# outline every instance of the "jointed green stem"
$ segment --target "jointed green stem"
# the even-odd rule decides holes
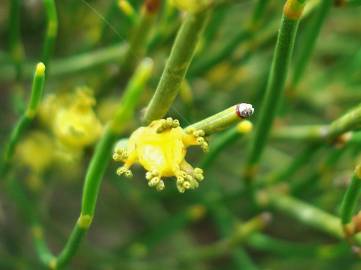
[[[138,104],[140,96],[144,88],[145,84],[148,80],[151,74],[152,64],[149,59],[142,62],[129,83],[126,89],[115,117],[106,129],[104,134],[97,146],[94,154],[90,162],[86,175],[83,190],[81,213],[79,218],[67,243],[57,259],[57,264],[61,266],[66,265],[75,254],[79,245],[91,223],[94,214],[101,181],[110,158],[113,146],[119,134],[123,129],[127,121],[129,121],[134,114],[136,105]]]
[[[223,238],[224,237],[230,237],[233,232],[234,228],[236,224],[235,223],[236,219],[225,205],[221,202],[217,202],[213,203],[209,203],[210,214],[211,214]],[[230,250],[235,266],[239,269],[253,270],[258,269],[252,261],[246,252],[242,247],[238,246]]]
[[[8,26],[9,44],[8,44],[11,56],[16,68],[16,78],[19,79],[22,75],[22,64],[24,56],[24,50],[23,45],[21,41],[20,24],[20,10],[21,0],[12,0],[10,6],[9,24]]]
[[[207,10],[194,14],[189,13],[182,24],[173,45],[171,52],[156,90],[146,110],[144,118],[144,123],[149,123],[153,120],[159,119],[165,116],[177,95],[181,84],[186,74],[194,53],[198,41],[203,29],[208,16],[209,11]]]
[[[220,49],[220,51],[208,57],[204,60],[200,61],[191,67],[190,73],[194,76],[198,76],[208,71],[212,67],[213,67],[229,57],[236,49],[241,43],[248,40],[252,40],[254,32],[258,27],[267,6],[270,1],[268,0],[258,0],[256,4],[253,12],[252,17],[248,26],[247,29],[243,29],[238,33],[228,42]],[[219,23],[217,20],[217,24]]]
[[[196,250],[192,250],[192,253],[185,253],[181,260],[189,261],[198,260],[203,260],[207,258],[215,258],[223,255],[231,251],[237,245],[243,242],[255,232],[262,230],[270,221],[270,217],[268,213],[263,214],[259,215],[244,223],[239,224],[233,233],[227,239],[219,241],[213,244],[200,248]]]
[[[288,215],[293,217],[298,220],[302,223],[308,225],[317,229],[325,232],[337,238],[343,239],[343,232],[338,218],[320,209],[298,200],[289,196],[282,194],[278,192],[267,192],[260,197],[266,196],[263,198],[271,207]],[[357,243],[361,244],[361,237],[356,237]]]
[[[240,119],[245,119],[252,115],[254,110],[251,104],[242,103],[241,104],[235,105],[227,109],[189,126],[187,127],[190,128],[199,129],[204,131],[206,135],[209,135],[216,132],[223,130],[231,125]]]
[[[295,66],[292,77],[291,82],[291,89],[293,89],[297,86],[305,71],[307,65],[311,57],[313,51],[322,26],[331,8],[333,0],[321,0],[321,3],[313,15],[312,20],[309,24],[306,30],[300,51],[296,60]]]
[[[44,4],[44,6],[47,18],[47,26],[43,48],[42,57],[43,61],[48,68],[49,71],[49,62],[54,50],[55,42],[57,34],[58,28],[58,23],[56,7],[55,2],[54,0],[43,0]]]
[[[343,225],[346,225],[350,223],[352,219],[352,217],[355,213],[355,210],[356,206],[361,194],[361,167],[360,165],[356,167],[356,168],[351,180],[351,182],[345,194],[344,195],[341,205],[340,213],[341,217],[341,221]]]
[[[23,134],[28,127],[30,125],[34,118],[42,97],[43,93],[44,84],[45,76],[45,67],[43,63],[38,63],[35,71],[32,84],[31,97],[27,107],[26,111],[20,118],[13,129],[10,135],[9,141],[7,145],[5,150],[3,163],[1,167],[1,171],[0,174],[4,174],[7,170],[12,158],[13,157],[16,145]]]
[[[148,40],[156,18],[157,12],[159,8],[159,0],[145,0],[142,8],[140,17],[138,22],[134,29],[130,40],[129,45],[122,60],[120,68],[120,76],[123,81],[127,81],[129,77],[133,72],[140,59],[142,59],[145,55],[148,43]]]
[[[288,0],[285,5],[284,12],[282,18],[281,27],[279,33],[273,58],[271,68],[264,100],[261,107],[258,121],[256,122],[255,136],[251,144],[246,170],[246,178],[252,179],[255,172],[254,170],[257,166],[260,159],[269,135],[271,127],[279,106],[278,106],[282,98],[290,60],[291,58],[300,17],[301,17],[304,1]]]
[[[67,57],[63,59],[59,59],[52,61],[52,67],[48,74],[50,77],[69,75],[79,72],[90,70],[98,66],[104,65],[104,64],[117,62],[118,60],[123,58],[128,48],[128,44],[124,43],[119,43],[111,46],[89,52]],[[0,80],[6,80],[10,79],[14,77],[14,72],[11,66],[4,66],[0,69]],[[25,64],[23,69],[24,77],[28,78],[31,76],[32,68],[33,64]]]
[[[321,145],[310,144],[295,158],[294,158],[290,164],[285,166],[279,171],[271,175],[271,177],[266,180],[266,184],[269,185],[282,181],[286,182],[290,180],[297,171],[310,161],[310,160],[320,147]]]

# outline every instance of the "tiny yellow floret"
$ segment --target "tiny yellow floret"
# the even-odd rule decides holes
[[[208,145],[204,137],[204,132],[201,130],[188,129],[184,130],[179,124],[178,120],[174,120],[170,118],[153,121],[148,127],[140,127],[132,133],[127,143],[118,144],[113,155],[113,160],[124,162],[124,165],[117,169],[117,175],[133,176],[130,167],[135,163],[139,163],[143,168],[147,170],[146,177],[149,187],[154,187],[159,191],[163,190],[165,185],[162,177],[175,177],[178,190],[182,193],[189,189],[194,189],[199,186],[199,182],[203,180],[203,170],[199,168],[193,168],[185,159],[187,148],[193,145],[198,145],[206,152]]]

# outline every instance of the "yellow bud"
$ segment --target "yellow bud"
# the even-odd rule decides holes
[[[201,11],[205,9],[212,1],[210,0],[172,0],[171,2],[174,6],[183,11],[194,13],[200,12]]]
[[[128,1],[124,0],[119,0],[118,3],[118,5],[122,12],[128,16],[133,16],[134,14],[134,10],[133,8]]]
[[[35,70],[36,76],[43,76],[45,72],[45,65],[41,62],[39,62],[36,67],[36,72]]]
[[[241,121],[241,122],[237,124],[237,128],[238,132],[242,134],[246,134],[252,131],[253,127],[252,121],[251,123],[249,120],[245,120]]]

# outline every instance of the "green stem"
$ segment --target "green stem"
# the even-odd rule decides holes
[[[194,76],[198,76],[203,74],[216,65],[228,58],[236,49],[241,43],[248,40],[252,40],[254,34],[257,29],[262,18],[265,12],[266,8],[270,1],[268,0],[258,0],[256,4],[249,24],[246,29],[243,29],[238,33],[217,52],[213,54],[209,57],[202,61],[200,61],[191,67],[190,73]]]
[[[158,0],[145,0],[141,10],[141,14],[137,23],[132,33],[131,40],[130,38],[129,46],[121,63],[120,70],[120,76],[122,80],[126,82],[130,76],[133,72],[140,59],[142,59],[145,55],[147,47],[149,37],[154,25],[157,13],[159,9],[159,4]]]
[[[350,131],[359,129],[361,122],[361,105],[358,105],[347,113],[334,121],[329,125],[300,126],[298,126],[279,128],[273,131],[272,136],[276,139],[287,140],[285,139],[300,140],[304,140],[316,142],[323,142],[321,141],[332,143],[342,135]]]
[[[316,171],[314,171],[307,176],[303,176],[302,181],[294,181],[290,183],[290,193],[292,194],[299,195],[303,194],[308,190],[312,190],[314,187],[319,181],[319,180],[325,173],[333,168],[337,162],[342,156],[345,153],[346,147],[344,147],[340,149],[333,149],[331,153],[328,155],[326,160],[321,163],[318,167]]]
[[[356,168],[351,180],[351,182],[342,200],[340,210],[341,222],[344,226],[345,225],[349,224],[352,220],[352,216],[354,215],[357,204],[361,194],[361,167],[360,165],[356,167]]]
[[[8,29],[9,41],[9,46],[10,54],[15,65],[16,75],[16,79],[19,80],[22,76],[22,63],[24,59],[24,50],[23,45],[21,40],[20,25],[20,10],[21,0],[12,0],[10,6],[9,25]]]
[[[265,226],[270,222],[270,217],[268,213],[263,214],[259,215],[244,223],[239,224],[234,230],[232,234],[227,239],[218,241],[218,242],[200,248],[196,250],[192,250],[191,253],[185,253],[180,259],[185,261],[204,260],[208,258],[216,258],[232,251],[234,247],[246,241],[246,239],[254,233],[259,231],[265,228]]]
[[[34,75],[32,84],[31,97],[27,107],[26,111],[20,118],[15,125],[10,135],[9,141],[6,147],[4,155],[4,160],[2,165],[0,174],[3,175],[8,169],[9,164],[14,154],[15,148],[19,140],[23,134],[32,122],[34,118],[42,97],[43,93],[45,77],[45,67],[43,63],[38,63],[36,67]]]
[[[207,10],[194,14],[189,13],[182,24],[173,45],[171,52],[156,90],[146,110],[144,121],[147,124],[154,120],[164,117],[177,95],[181,84],[186,74],[201,34],[208,16],[209,10]]]
[[[63,59],[59,59],[52,61],[52,68],[48,73],[50,77],[70,75],[82,71],[86,71],[105,64],[117,62],[119,58],[124,57],[128,46],[126,43],[120,43],[111,46],[89,52],[67,57]],[[14,72],[11,66],[3,65],[0,71],[2,81],[3,80],[11,80],[14,76]],[[33,64],[25,64],[23,70],[24,68],[24,77],[28,78],[31,76]]]
[[[246,240],[246,245],[259,251],[262,251],[276,255],[284,257],[289,257],[300,258],[300,256],[323,259],[334,259],[342,255],[344,255],[350,252],[350,247],[344,244],[328,245],[302,244],[274,238],[261,233],[255,233]]]
[[[265,197],[261,196],[267,203],[269,205],[276,210],[280,211],[296,219],[300,222],[304,224],[324,232],[337,238],[342,239],[344,234],[340,225],[340,221],[337,217],[330,214],[320,209],[298,200],[289,196],[282,194],[278,192],[266,192]],[[361,245],[361,237],[356,237],[356,242]]]
[[[55,2],[54,0],[43,0],[45,10],[47,18],[47,27],[44,42],[42,56],[43,61],[48,68],[49,71],[49,62],[54,50],[55,42],[58,30],[58,23],[57,12]]]
[[[264,149],[278,108],[283,95],[284,87],[287,75],[289,63],[291,59],[293,49],[298,26],[302,11],[305,1],[297,0],[287,0],[285,5],[280,29],[273,58],[264,100],[260,111],[260,115],[256,125],[254,138],[251,144],[246,170],[246,178],[252,179]]]
[[[198,122],[191,125],[186,128],[189,128],[203,130],[207,136],[209,135],[223,130],[241,119],[244,119],[249,117],[253,114],[254,110],[251,104],[242,103],[233,106],[225,110],[218,113]]]
[[[234,228],[235,222],[235,218],[225,205],[222,203],[213,203],[213,202],[209,204],[210,213],[214,218],[222,237],[230,237],[230,234]],[[252,270],[258,269],[254,264],[251,259],[246,252],[242,247],[239,246],[234,248],[231,252],[233,260],[237,269],[241,269]]]
[[[288,166],[284,166],[284,168],[277,172],[271,175],[265,182],[266,185],[271,185],[282,181],[285,182],[289,181],[299,169],[309,162],[313,155],[316,154],[321,145],[310,144],[295,158],[292,161]]]
[[[88,167],[83,188],[81,212],[80,216],[64,248],[61,252],[57,260],[57,265],[62,266],[66,265],[75,254],[86,232],[91,224],[94,214],[98,195],[101,182],[113,150],[113,146],[126,124],[134,114],[136,106],[139,102],[140,96],[150,76],[153,67],[152,63],[148,58],[142,62],[130,81],[124,93],[118,110],[114,118],[106,129],[103,136],[97,145],[93,156]]]
[[[310,60],[313,51],[316,44],[317,38],[320,34],[321,28],[324,23],[327,16],[332,6],[333,0],[321,0],[321,4],[317,8],[316,12],[311,16],[313,16],[305,31],[303,39],[302,46],[298,55],[296,58],[294,71],[291,80],[291,90],[295,89],[298,85],[305,71],[307,65]]]

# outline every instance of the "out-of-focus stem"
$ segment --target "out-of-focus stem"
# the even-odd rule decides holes
[[[64,248],[57,259],[56,265],[60,267],[67,264],[75,254],[86,232],[90,226],[94,215],[96,203],[102,178],[109,161],[114,144],[117,138],[124,127],[125,123],[134,115],[135,109],[145,85],[149,78],[153,67],[152,63],[148,58],[142,62],[127,86],[122,98],[120,105],[115,117],[107,127],[103,136],[97,145],[95,152],[90,162],[85,178],[83,189],[81,212],[80,216]]]
[[[153,64],[151,60],[145,59],[136,71],[125,90],[117,112],[113,120],[108,124],[102,137],[96,147],[94,154],[91,159],[85,178],[83,189],[81,212],[79,217],[64,247],[57,257],[52,255],[47,246],[41,234],[34,234],[36,248],[42,263],[51,269],[60,269],[67,265],[75,254],[79,247],[81,242],[90,226],[92,222],[95,211],[96,203],[102,178],[109,161],[114,144],[120,133],[124,127],[126,122],[133,116],[141,95],[146,83],[149,79],[153,68]]]
[[[236,219],[225,205],[221,202],[209,202],[208,204],[210,213],[215,221],[216,225],[217,225],[222,237],[230,237],[233,231],[235,225]],[[233,248],[230,252],[232,256],[235,266],[239,269],[253,270],[258,269],[252,261],[246,252],[242,247],[238,246]]]
[[[234,230],[232,234],[228,238],[198,249],[196,250],[192,250],[191,253],[185,253],[181,260],[189,261],[198,260],[203,260],[209,258],[216,258],[232,251],[234,248],[236,246],[243,242],[254,233],[259,231],[265,228],[270,221],[270,213],[264,213],[259,215],[244,223],[239,224]]]
[[[120,43],[111,46],[80,54],[59,59],[52,61],[52,68],[47,74],[52,77],[59,76],[70,75],[79,72],[86,71],[99,66],[109,63],[113,63],[117,62],[119,58],[123,58],[127,49],[128,45],[127,43]],[[0,80],[12,80],[15,76],[13,68],[10,66],[3,65],[0,69]],[[33,64],[25,63],[23,69],[24,77],[27,78],[31,77],[32,70]]]
[[[254,8],[252,16],[248,25],[246,29],[243,29],[238,33],[217,52],[204,60],[197,63],[192,67],[190,71],[193,76],[198,76],[208,71],[212,67],[218,64],[229,57],[242,42],[252,39],[253,36],[258,27],[263,16],[267,6],[270,1],[268,0],[258,0]]]
[[[353,214],[354,215],[357,203],[360,197],[361,193],[361,165],[358,165],[356,168],[352,177],[350,185],[349,185],[341,203],[340,212],[342,226],[346,226],[351,223],[352,219]],[[347,234],[347,230],[346,228],[346,232]]]
[[[208,9],[197,13],[188,13],[179,31],[175,40],[169,57],[156,90],[145,112],[144,121],[147,124],[154,120],[159,119],[165,116],[177,95],[181,84],[184,79],[193,56],[197,44],[207,19],[209,11]]]
[[[44,40],[42,56],[42,60],[49,70],[49,62],[54,50],[55,42],[57,36],[58,28],[58,23],[57,12],[55,2],[54,0],[43,0],[44,4],[44,6],[47,18],[47,27]]]
[[[253,178],[256,172],[257,167],[268,138],[276,113],[283,95],[284,87],[288,71],[289,62],[290,62],[294,45],[296,35],[299,22],[305,2],[304,0],[287,0],[286,4],[285,4],[279,33],[273,58],[264,101],[263,101],[258,120],[256,124],[254,140],[251,143],[245,174],[245,178],[249,180]]]
[[[15,125],[11,132],[8,144],[6,146],[4,157],[0,172],[0,175],[3,175],[7,170],[10,162],[14,154],[15,148],[19,140],[34,118],[41,100],[43,93],[45,77],[45,65],[42,63],[38,63],[36,67],[34,75],[32,85],[31,96],[26,110],[24,114],[20,118]]]
[[[338,257],[344,254],[350,253],[350,249],[347,245],[343,244],[322,245],[306,244],[302,244],[285,240],[279,239],[274,238],[265,234],[259,233],[255,233],[246,240],[246,245],[258,251],[262,251],[284,257],[292,257],[296,258],[305,257],[316,257],[324,259],[333,259]]]
[[[127,81],[130,76],[133,72],[140,59],[141,59],[145,56],[149,37],[152,29],[155,22],[156,16],[159,9],[160,1],[158,0],[144,0],[144,3],[141,9],[141,13],[139,19],[132,32],[129,44],[125,53],[124,57],[121,62],[120,71],[120,79],[125,82]]]
[[[267,193],[260,195],[262,201],[276,210],[284,213],[296,219],[300,222],[304,224],[324,232],[337,238],[343,239],[343,232],[341,227],[339,218],[328,213],[320,209],[301,201],[289,196],[282,194],[278,192],[270,192],[264,191]],[[355,238],[357,243],[361,244],[361,237],[359,236]]]
[[[329,125],[300,126],[289,127],[279,128],[273,131],[273,137],[279,139],[284,139],[305,140],[319,142],[323,141],[328,142],[332,142],[337,139],[342,135],[350,131],[358,129],[361,123],[361,105],[358,105],[353,109],[339,118],[334,121]]]
[[[322,25],[323,25],[332,5],[333,0],[322,0],[320,5],[317,8],[313,15],[312,19],[309,24],[308,24],[303,37],[303,42],[301,43],[302,47],[301,47],[297,57],[296,58],[294,70],[292,75],[290,89],[292,90],[296,88],[305,71],[307,65],[311,57],[315,47],[317,39],[320,33]]]
[[[19,80],[22,75],[22,63],[24,59],[24,50],[23,45],[21,40],[20,25],[20,8],[21,0],[12,0],[10,6],[10,11],[8,28],[9,42],[8,47],[9,45],[10,54],[13,61],[15,65],[16,75],[16,79]]]
[[[307,163],[309,162],[312,157],[317,151],[320,147],[321,145],[310,144],[295,158],[292,161],[288,166],[283,166],[283,169],[271,175],[265,182],[265,184],[270,185],[277,183],[281,181],[287,182],[288,181],[293,177],[295,173]]]

